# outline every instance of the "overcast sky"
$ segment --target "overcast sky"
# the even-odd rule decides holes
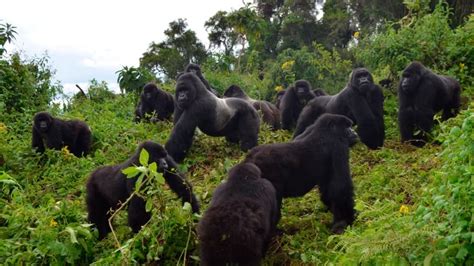
[[[125,66],[138,66],[138,60],[152,41],[157,42],[164,40],[164,30],[168,28],[169,22],[181,18],[187,19],[188,27],[197,33],[198,38],[208,47],[207,34],[204,27],[204,22],[219,10],[229,11],[238,9],[243,6],[242,0],[202,0],[198,1],[190,0],[136,0],[132,1],[86,0],[77,1],[65,0],[29,0],[7,0],[2,2],[0,12],[1,23],[9,23],[17,27],[17,35],[12,46],[7,46],[8,51],[21,50],[28,56],[41,55],[46,51],[51,59],[51,66],[57,71],[56,77],[63,85],[66,93],[75,92],[74,84],[81,84],[83,88],[87,88],[87,82],[93,78],[100,81],[105,80],[113,90],[118,90],[115,72]]]

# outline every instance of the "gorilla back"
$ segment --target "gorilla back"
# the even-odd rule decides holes
[[[177,106],[183,111],[174,126],[170,138],[166,144],[166,148],[171,156],[179,163],[183,160],[192,144],[194,133],[196,127],[206,134],[212,136],[225,136],[229,142],[240,143],[241,150],[245,151],[257,145],[258,139],[259,125],[260,121],[256,110],[247,102],[241,99],[235,98],[220,99],[208,91],[200,79],[194,73],[184,73],[178,78],[176,88],[176,97]]]
[[[235,166],[230,170],[227,182],[220,184],[213,194],[211,203],[199,223],[198,228],[198,234],[200,243],[201,265],[225,265],[229,264],[248,265],[258,265],[264,254],[276,227],[278,210],[275,189],[268,180],[261,178],[261,172],[255,164],[243,163]]]

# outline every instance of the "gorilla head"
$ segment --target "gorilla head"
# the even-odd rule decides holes
[[[190,63],[186,66],[185,71],[185,72],[189,73],[193,73],[199,77],[202,77],[202,74],[200,66],[198,64]]]
[[[34,128],[40,132],[42,133],[46,133],[51,127],[53,122],[53,117],[47,112],[40,112],[36,114],[34,118]]]
[[[196,100],[200,97],[199,96],[206,93],[203,88],[205,88],[201,81],[198,79],[191,79],[186,77],[191,74],[183,74],[177,82],[176,89],[176,99],[178,107],[185,110]],[[196,83],[200,83],[199,85]]]
[[[224,97],[234,97],[243,99],[247,99],[249,98],[246,94],[239,86],[235,85],[231,85],[224,93]]]
[[[371,74],[367,69],[363,68],[358,68],[354,70],[351,72],[350,83],[351,87],[358,91],[360,93],[364,93],[372,88],[374,83],[373,78]]]
[[[300,104],[304,105],[309,101],[314,98],[315,95],[312,91],[311,86],[309,82],[305,80],[300,80],[296,81],[294,86],[295,90],[295,93]]]
[[[408,94],[413,93],[418,86],[420,82],[422,76],[425,74],[426,70],[424,66],[420,63],[415,61],[406,67],[402,74],[401,83],[400,81],[400,86],[403,91],[403,92]]]
[[[151,83],[148,83],[144,86],[143,91],[144,100],[149,101],[153,101],[151,100],[156,99],[158,92],[158,88],[155,84]]]

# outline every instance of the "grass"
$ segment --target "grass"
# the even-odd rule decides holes
[[[83,118],[92,128],[94,140],[93,154],[85,158],[77,158],[64,151],[48,151],[42,158],[30,150],[31,114],[6,119],[0,129],[0,154],[6,162],[0,164],[0,264],[87,264],[95,262],[100,265],[139,263],[159,260],[162,264],[197,264],[198,254],[194,228],[200,216],[191,217],[172,193],[166,187],[163,192],[162,213],[156,214],[141,232],[134,236],[126,224],[126,212],[120,213],[114,221],[114,228],[120,243],[118,248],[110,234],[104,241],[96,241],[97,233],[87,224],[85,204],[85,183],[91,171],[102,165],[120,163],[131,155],[139,143],[145,140],[152,140],[164,144],[172,128],[171,121],[156,124],[132,123],[134,104],[131,97],[120,97],[100,104],[89,102],[77,103],[63,113],[55,107],[50,111],[65,118]],[[431,238],[425,228],[416,228],[414,214],[417,207],[424,199],[426,187],[433,182],[433,174],[441,168],[442,162],[437,156],[444,148],[430,144],[421,149],[399,143],[396,123],[396,103],[393,96],[388,96],[385,107],[387,139],[381,150],[368,150],[361,142],[352,148],[350,161],[356,196],[357,221],[342,235],[331,235],[328,226],[332,218],[320,202],[317,187],[302,198],[285,199],[279,226],[284,234],[274,239],[263,264],[270,265],[343,264],[400,264],[421,263],[429,250]],[[186,173],[202,205],[202,212],[206,209],[214,190],[225,178],[228,170],[246,156],[236,145],[226,143],[224,138],[212,138],[201,133],[196,135],[192,150],[181,167]],[[275,132],[263,125],[259,143],[276,143],[290,140],[292,134],[281,130]]]

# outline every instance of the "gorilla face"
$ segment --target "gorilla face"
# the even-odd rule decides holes
[[[200,66],[196,64],[191,63],[187,65],[185,69],[185,72],[192,73],[198,76],[199,77],[203,76],[202,75],[201,71]]]
[[[311,87],[308,82],[304,81],[297,81],[295,84],[295,93],[300,104],[301,104],[305,105],[308,101],[312,99],[314,97],[311,97],[312,92],[311,91]]]
[[[143,93],[145,100],[149,101],[154,98],[156,98],[156,96],[158,89],[156,85],[151,83],[149,83],[144,86]]]
[[[415,71],[409,70],[411,69],[406,69],[402,74],[401,83],[401,87],[404,92],[407,93],[413,92],[414,88],[416,88],[418,85],[420,81],[420,75]]]
[[[167,153],[163,146],[160,145],[156,143],[149,141],[143,142],[142,149],[148,150],[146,151],[149,153],[150,159],[149,161],[158,163],[158,172],[163,172],[168,169],[168,164],[166,161]]]
[[[48,113],[44,112],[41,112],[37,114],[34,119],[34,126],[38,131],[43,132],[43,133],[48,131],[48,130],[51,126],[53,120],[52,116]]]
[[[177,84],[176,95],[176,99],[178,107],[182,109],[186,109],[191,105],[194,100],[196,96],[196,91],[193,84],[188,82],[180,82]]]
[[[373,79],[372,76],[368,70],[364,68],[359,68],[354,70],[352,74],[351,83],[352,87],[356,88],[357,89],[361,92],[363,92],[371,88],[373,83]]]
[[[349,146],[353,146],[358,140],[358,136],[356,132],[351,128],[353,123],[350,119],[344,116],[340,115],[329,114],[325,114],[319,119],[322,119],[321,123],[327,122],[327,127],[331,133],[329,135],[338,136],[345,142],[349,143]]]

